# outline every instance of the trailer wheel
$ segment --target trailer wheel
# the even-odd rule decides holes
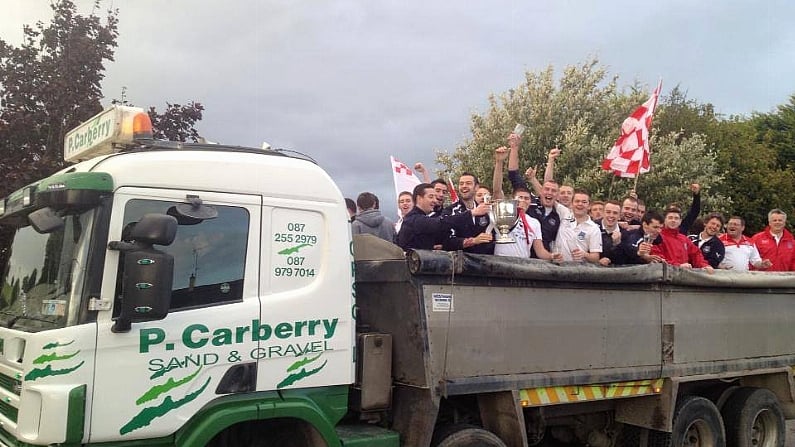
[[[454,424],[442,427],[435,432],[432,441],[432,446],[437,447],[506,447],[506,444],[498,437],[494,434],[484,429],[470,425]]]
[[[673,418],[673,425],[671,433],[650,430],[648,445],[658,447],[722,447],[726,446],[723,420],[716,406],[708,399],[698,396],[681,396],[677,404]]]
[[[774,393],[766,389],[760,388],[744,387],[735,391],[727,401],[723,409],[723,416],[726,428],[727,447],[783,447],[785,442],[785,422],[782,410]]]

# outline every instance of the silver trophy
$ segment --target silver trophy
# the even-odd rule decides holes
[[[518,222],[520,210],[518,206],[518,200],[497,200],[492,203],[492,210],[489,215],[500,234],[495,243],[515,243],[514,239],[508,235],[509,233]]]

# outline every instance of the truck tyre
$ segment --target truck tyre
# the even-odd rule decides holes
[[[431,443],[433,447],[506,447],[506,444],[498,437],[494,434],[484,429],[470,425],[455,424],[441,427],[435,432]]]
[[[673,417],[672,433],[650,430],[648,445],[656,447],[726,447],[724,425],[720,413],[715,405],[708,399],[698,396],[682,396],[678,400]]]
[[[749,387],[743,387],[734,392],[725,404],[722,412],[726,430],[727,447],[783,447],[785,442],[785,422],[782,410],[774,393],[766,389]]]

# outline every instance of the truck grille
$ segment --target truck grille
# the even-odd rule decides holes
[[[18,416],[18,409],[6,402],[0,400],[0,413],[15,423],[17,422]]]
[[[0,426],[0,446],[6,447],[4,446],[13,447],[18,445],[18,444],[14,436]]]
[[[21,395],[21,381],[10,377],[0,373],[0,387],[9,391],[17,395]]]

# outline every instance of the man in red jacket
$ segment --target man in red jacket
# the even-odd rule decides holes
[[[753,236],[752,240],[756,245],[762,259],[769,259],[773,264],[765,271],[795,271],[795,239],[791,233],[785,228],[787,216],[785,212],[779,209],[773,209],[768,214],[768,227]]]
[[[680,233],[679,228],[682,222],[681,213],[681,209],[675,206],[670,206],[665,210],[664,227],[660,233],[662,239],[662,243],[652,246],[651,251],[651,255],[661,256],[668,264],[685,268],[702,268],[707,272],[711,273],[715,270],[707,263],[698,247],[690,241],[688,237]]]

